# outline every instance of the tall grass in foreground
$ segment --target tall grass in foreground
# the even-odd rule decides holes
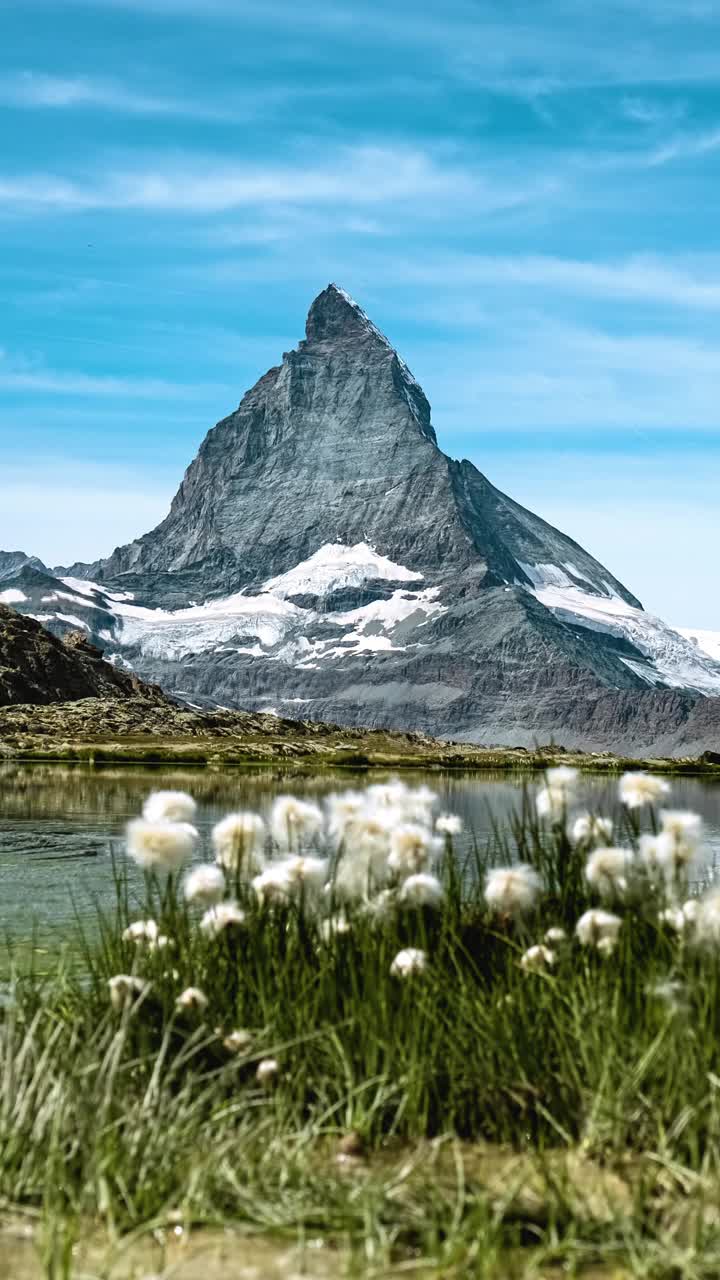
[[[206,1223],[232,1219],[275,1230],[314,1229],[451,1258],[453,1240],[483,1238],[486,1262],[500,1246],[576,1239],[578,1259],[602,1244],[629,1253],[631,1238],[657,1238],[657,1216],[669,1184],[681,1194],[711,1184],[717,1171],[720,1124],[720,900],[712,889],[689,894],[702,868],[701,833],[694,815],[654,811],[663,783],[640,776],[622,780],[617,814],[578,813],[578,778],[555,769],[537,796],[528,795],[509,830],[496,832],[491,849],[456,855],[457,819],[434,813],[434,796],[395,784],[330,798],[326,811],[287,797],[276,802],[268,831],[257,815],[230,815],[213,832],[214,863],[184,867],[198,853],[193,801],[180,793],[156,793],[128,832],[128,854],[146,868],[144,899],[133,901],[122,864],[116,867],[116,911],[84,945],[84,971],[59,966],[50,979],[16,973],[0,1012],[0,1197],[70,1222],[99,1217],[120,1233],[175,1212]],[[518,1209],[517,1193],[527,1190],[528,1168],[494,1191],[465,1145],[446,1163],[417,1143],[443,1139],[496,1144],[536,1155],[544,1187],[543,1211]],[[563,1150],[593,1166],[628,1169],[624,1203],[592,1213],[577,1194],[578,1168],[554,1163]],[[692,1230],[717,1260],[719,1210],[708,1220],[705,1203]],[[359,1157],[367,1155],[371,1173],[359,1175]]]

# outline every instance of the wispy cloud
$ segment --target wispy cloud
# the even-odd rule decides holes
[[[485,178],[481,173],[417,147],[368,145],[347,147],[333,153],[322,166],[314,163],[279,166],[243,166],[213,163],[194,157],[170,167],[165,160],[154,166],[110,171],[97,178],[79,179],[44,173],[0,177],[0,206],[7,209],[76,211],[105,209],[171,212],[198,214],[221,212],[243,207],[296,204],[379,207],[382,203],[451,197],[454,201],[472,198],[478,208],[502,210],[536,201],[542,191],[547,195],[556,189],[551,179],[540,181]]]
[[[18,108],[64,110],[82,108],[95,108],[132,114],[150,115],[215,116],[215,111],[201,104],[194,104],[186,99],[159,96],[112,80],[97,79],[84,76],[58,76],[35,71],[24,71],[0,77],[0,105]]]
[[[658,167],[677,160],[694,159],[716,151],[720,148],[720,125],[716,128],[690,134],[677,135],[668,139],[651,152],[647,158],[647,164],[651,167]]]
[[[219,395],[232,396],[232,388],[206,383],[198,384],[175,382],[152,378],[86,374],[82,372],[62,371],[38,367],[25,359],[0,350],[0,391],[46,393],[58,395],[120,399],[125,398],[158,401],[184,401],[188,399],[205,402]]]
[[[431,284],[444,287],[477,285],[514,286],[524,289],[553,289],[561,292],[610,299],[625,299],[640,302],[655,302],[682,307],[714,310],[720,308],[720,259],[709,269],[707,264],[699,264],[695,270],[648,256],[633,256],[617,262],[599,262],[540,255],[519,255],[515,257],[467,255],[446,256],[417,263],[406,263],[397,268],[408,282]]]

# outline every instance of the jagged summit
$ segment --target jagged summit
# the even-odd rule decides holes
[[[357,302],[344,290],[334,283],[330,283],[313,301],[309,310],[306,323],[306,340],[307,344],[360,341],[370,337],[378,339],[391,349],[391,345],[388,341],[372,323]]]
[[[609,691],[623,695],[608,714],[607,734],[617,734],[637,706],[637,735],[654,742],[664,700],[648,701],[644,693],[673,688],[693,699],[720,689],[720,665],[645,611],[629,590],[578,544],[498,490],[471,462],[451,460],[437,445],[424,392],[391,344],[348,293],[332,283],[315,298],[308,313],[306,337],[244,395],[237,409],[208,432],[161,525],[101,561],[64,571],[59,587],[26,566],[6,582],[13,604],[59,628],[81,624],[111,648],[113,659],[189,698],[340,723],[415,729],[477,741],[527,744],[553,735],[570,746],[590,745],[593,708]]]

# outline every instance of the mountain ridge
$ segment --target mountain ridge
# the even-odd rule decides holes
[[[336,723],[415,730],[471,741],[528,745],[556,730],[580,747],[596,706],[607,706],[601,737],[615,714],[619,733],[633,718],[624,696],[637,701],[637,735],[659,736],[664,714],[681,722],[686,710],[653,694],[675,688],[693,701],[720,691],[720,663],[644,610],[632,591],[574,541],[500,491],[469,460],[453,461],[438,447],[425,392],[388,340],[343,289],[330,284],[310,305],[304,339],[245,393],[236,409],[210,429],[184,476],[166,517],[155,529],[92,564],[78,563],[49,584],[40,569],[24,564],[9,588],[26,596],[15,604],[55,630],[79,622],[116,662],[158,682],[177,696]]]

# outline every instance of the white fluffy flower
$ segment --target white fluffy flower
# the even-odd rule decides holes
[[[677,933],[686,937],[694,932],[700,912],[700,899],[689,899],[679,907],[667,908],[660,913],[659,920],[673,929]]]
[[[203,864],[192,870],[186,877],[184,883],[184,897],[190,903],[196,903],[207,906],[215,904],[221,900],[225,891],[225,878],[220,868],[216,866]]]
[[[362,914],[370,920],[373,925],[379,925],[390,919],[396,911],[398,902],[397,891],[390,889],[384,889],[372,897],[366,900],[362,907]]]
[[[217,937],[227,929],[244,926],[245,921],[245,914],[235,901],[228,900],[217,904],[209,909],[203,916],[200,922],[200,929],[210,937]]]
[[[143,817],[149,822],[194,823],[197,807],[196,803],[190,795],[182,791],[163,790],[150,793],[143,806]]]
[[[546,771],[546,785],[539,789],[536,798],[536,809],[539,816],[557,819],[563,817],[573,797],[577,784],[579,775],[577,770],[566,766],[559,766]]]
[[[279,1073],[279,1065],[276,1059],[272,1058],[261,1059],[256,1070],[256,1079],[263,1087],[268,1088],[275,1083]]]
[[[443,900],[444,892],[440,881],[435,875],[420,872],[409,876],[399,888],[398,899],[402,905],[412,907],[438,907]]]
[[[554,926],[547,930],[544,936],[544,941],[551,946],[561,944],[567,940],[567,933],[562,927]]]
[[[123,931],[122,936],[123,941],[129,941],[138,945],[153,946],[157,941],[159,934],[159,927],[154,919],[134,921]]]
[[[670,787],[668,783],[659,777],[642,772],[630,772],[623,775],[619,783],[619,796],[622,803],[629,809],[636,809],[648,804],[653,804],[669,793]]]
[[[270,865],[252,880],[252,888],[260,901],[264,903],[281,903],[289,901],[295,892],[296,884],[285,865],[279,862]]]
[[[388,868],[402,879],[427,869],[438,851],[438,842],[425,827],[417,823],[408,823],[399,826],[392,831],[390,837],[390,850],[387,862]]]
[[[572,824],[569,832],[571,840],[577,844],[588,844],[598,841],[606,842],[612,838],[613,824],[610,819],[586,813],[578,816]]]
[[[272,806],[270,825],[273,838],[279,848],[297,851],[317,839],[322,833],[324,821],[322,812],[318,806],[291,796],[279,796]]]
[[[609,953],[616,945],[622,921],[618,916],[600,909],[592,909],[585,912],[576,923],[576,936],[582,945],[594,947],[605,954]]]
[[[391,964],[390,971],[392,976],[404,979],[424,972],[427,966],[427,956],[424,951],[416,948],[407,948],[398,952]]]
[[[717,948],[720,944],[720,889],[713,888],[699,899],[695,913],[695,939],[700,944]]]
[[[541,818],[549,818],[560,819],[564,817],[567,808],[568,798],[564,791],[547,787],[543,787],[538,790],[535,801],[537,814]]]
[[[232,1053],[241,1053],[246,1051],[250,1046],[252,1042],[252,1035],[248,1030],[242,1029],[237,1029],[225,1036],[223,1040],[223,1045],[225,1049]]]
[[[556,960],[555,954],[549,947],[542,945],[534,945],[527,949],[522,956],[520,962],[521,967],[526,971],[543,971],[554,965]]]
[[[111,1004],[114,1010],[120,1011],[134,999],[142,995],[150,985],[136,976],[120,974],[109,979],[108,983]]]
[[[602,847],[595,850],[588,858],[585,869],[585,875],[588,885],[603,897],[625,897],[630,886],[635,868],[635,857],[632,850],[616,847]]]
[[[693,812],[677,810],[663,810],[660,813],[662,833],[670,837],[675,844],[677,861],[689,860],[702,840],[703,825],[701,816]]]
[[[343,843],[348,827],[358,820],[367,809],[368,801],[362,793],[355,791],[347,791],[328,796],[325,801],[328,818],[328,834],[336,845]]]
[[[208,999],[204,992],[200,989],[196,987],[188,987],[177,998],[175,1003],[178,1010],[185,1011],[203,1012],[206,1008],[208,1004]]]
[[[185,822],[151,821],[140,818],[130,822],[126,830],[128,855],[144,870],[164,874],[176,873],[192,856],[198,836],[197,830]]]
[[[322,921],[319,928],[320,934],[324,941],[329,942],[333,937],[347,935],[351,930],[351,924],[344,915],[339,914],[327,918]]]
[[[406,822],[429,826],[432,826],[432,810],[438,799],[437,795],[428,787],[423,786],[412,789],[408,788],[399,806]]]
[[[247,875],[261,870],[266,837],[266,828],[263,819],[253,812],[238,812],[229,814],[214,826],[211,837],[217,862],[228,871],[241,872]]]
[[[463,824],[460,816],[449,814],[442,814],[437,818],[435,826],[437,831],[448,836],[456,835],[461,833],[463,829]]]
[[[526,914],[534,908],[542,890],[542,880],[533,868],[523,863],[509,868],[497,868],[490,871],[487,876],[485,886],[485,897],[488,905],[494,913],[516,917]]]

